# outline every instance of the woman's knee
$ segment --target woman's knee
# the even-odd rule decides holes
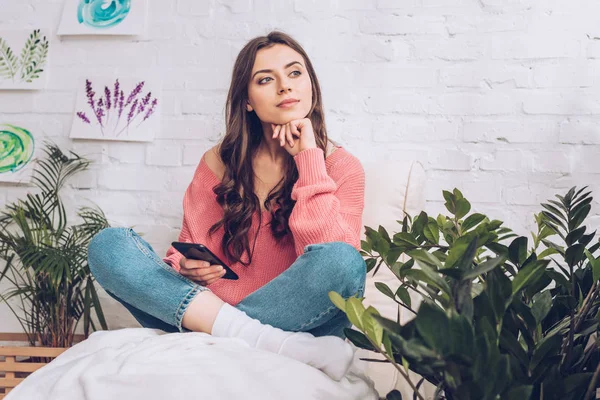
[[[119,251],[119,246],[127,236],[128,228],[112,227],[104,228],[93,237],[88,246],[88,264],[92,273],[96,278],[102,275],[102,271],[116,264],[116,256]]]
[[[366,264],[362,256],[358,250],[351,245],[345,242],[330,242],[317,245],[322,246],[319,250],[327,253],[322,255],[325,259],[333,261],[328,263],[327,268],[328,274],[332,274],[331,279],[343,282],[348,291],[345,295],[350,296],[356,295],[363,296],[366,277]]]

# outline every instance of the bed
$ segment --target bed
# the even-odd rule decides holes
[[[5,400],[35,399],[56,400],[86,400],[125,399],[163,400],[167,398],[212,399],[278,399],[377,400],[378,396],[373,383],[365,374],[364,368],[366,363],[356,357],[346,376],[339,381],[335,381],[319,370],[290,358],[250,347],[242,340],[230,338],[216,338],[204,333],[165,333],[159,330],[144,328],[125,328],[112,331],[99,331],[91,334],[89,338],[65,351],[50,363],[32,374],[8,394]]]

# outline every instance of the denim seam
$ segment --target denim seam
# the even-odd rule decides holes
[[[336,306],[332,306],[327,309],[303,324],[299,327],[300,328],[294,329],[299,331],[315,322],[322,318],[333,311],[337,309],[337,307]]]
[[[179,331],[182,332],[182,319],[185,312],[189,304],[195,296],[206,288],[197,285],[190,290],[184,299],[180,304],[176,312],[175,317],[176,326]]]
[[[326,310],[311,319],[303,324],[298,328],[292,330],[297,330],[297,331],[301,330],[305,327],[322,318],[326,315],[330,313],[332,311],[338,309],[337,306],[331,306]],[[363,295],[364,294],[365,286],[361,285],[349,296],[347,297],[351,297],[355,295],[359,292],[363,291]]]
[[[336,305],[330,307],[316,316],[312,318],[307,322],[306,322],[299,327],[300,328],[292,329],[299,331],[322,318],[333,311],[338,309]],[[351,297],[361,291],[364,291],[364,286],[360,286],[359,288],[352,293],[349,297]]]

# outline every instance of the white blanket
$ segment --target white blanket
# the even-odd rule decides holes
[[[336,400],[377,400],[378,396],[371,380],[364,375],[364,362],[355,355],[355,360],[347,375],[338,383],[317,369],[292,359],[250,347],[239,339],[217,338],[201,333],[165,333],[159,330],[140,328],[128,328],[119,330],[95,332],[86,340],[69,349],[47,365],[29,376],[7,396],[5,400],[33,400],[38,399],[87,400],[125,399],[129,400],[202,399],[218,400],[257,399],[297,400],[319,399]]]

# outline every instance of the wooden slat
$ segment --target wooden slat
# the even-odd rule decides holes
[[[3,369],[6,373],[5,372],[5,377],[10,379],[15,378],[15,373],[7,369]],[[8,356],[5,358],[7,363],[12,363],[16,362],[16,357],[14,356]]]
[[[34,372],[39,369],[48,364],[45,363],[35,363],[13,362],[0,362],[0,370],[8,373],[21,372],[30,372],[28,373]],[[12,377],[7,375],[6,377]]]
[[[68,349],[66,348],[59,348],[37,347],[7,347],[0,346],[0,356],[25,356],[52,357],[56,357]]]
[[[24,333],[14,333],[11,332],[7,333],[0,333],[0,341],[11,341],[24,342],[28,342],[28,338],[26,334]],[[75,334],[74,337],[74,341],[75,343],[80,342],[84,340],[84,335],[82,334]],[[39,338],[38,336],[38,340],[39,342]]]
[[[15,379],[15,373],[7,369],[3,369],[4,372],[5,370],[5,379],[9,380],[14,379]],[[16,361],[16,357],[14,356],[6,356],[5,358],[6,362],[3,364],[15,363]],[[11,391],[10,387],[5,387],[5,393],[7,394]]]
[[[22,382],[25,378],[0,378],[0,387],[8,388],[12,388]]]
[[[13,388],[19,384],[31,373],[48,364],[46,362],[39,363],[24,362],[27,360],[17,361],[17,357],[42,357],[52,359],[65,352],[68,348],[30,347],[32,346],[0,346],[0,360],[4,357],[4,361],[0,361],[0,398],[2,400]],[[0,341],[17,341],[28,342],[25,334],[9,333],[0,334]],[[84,335],[79,335],[81,340]]]

